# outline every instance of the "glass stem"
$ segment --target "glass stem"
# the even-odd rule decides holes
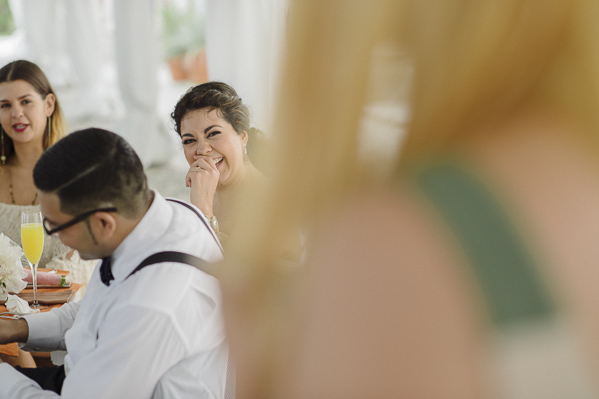
[[[38,304],[37,295],[37,263],[35,264],[31,264],[32,273],[33,289],[33,306],[36,307],[40,304]]]

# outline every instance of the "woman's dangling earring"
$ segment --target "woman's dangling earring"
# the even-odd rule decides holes
[[[0,161],[3,166],[6,162],[5,150],[4,145],[4,130],[0,125],[0,131],[1,129],[0,136],[0,142],[1,150]]]
[[[247,154],[247,146],[246,145],[242,146],[244,147],[244,153]]]
[[[51,123],[52,125],[52,120],[51,116],[48,116],[47,119],[47,140],[50,141],[51,134],[52,132],[52,128]]]

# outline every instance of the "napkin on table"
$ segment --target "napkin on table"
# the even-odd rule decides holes
[[[16,295],[8,294],[8,298],[5,305],[8,311],[13,313],[24,314],[37,313],[38,310],[30,308],[27,302]]]

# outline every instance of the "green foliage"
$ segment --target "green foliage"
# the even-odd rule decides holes
[[[166,2],[162,8],[162,38],[166,57],[170,58],[182,55],[188,52],[196,51],[202,48],[205,42],[204,23],[203,18],[195,10],[194,1],[188,3],[187,8],[179,7],[175,4],[171,2]]]
[[[13,33],[15,29],[14,21],[9,7],[8,0],[0,0],[0,35],[9,35]]]

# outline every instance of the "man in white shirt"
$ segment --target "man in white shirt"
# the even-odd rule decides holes
[[[84,259],[105,258],[96,268],[82,302],[67,304],[50,312],[26,316],[18,320],[0,320],[0,342],[25,342],[25,350],[68,350],[63,368],[39,369],[28,374],[28,369],[17,370],[6,364],[0,364],[0,398],[46,398],[54,397],[77,398],[149,398],[159,380],[170,367],[185,359],[217,350],[225,341],[219,286],[214,277],[187,264],[169,261],[150,265],[136,272],[136,267],[150,255],[165,251],[177,251],[211,262],[221,259],[221,248],[213,233],[194,207],[164,199],[159,193],[149,190],[140,160],[125,140],[116,134],[99,129],[87,129],[69,135],[46,151],[35,166],[34,175],[47,234],[56,234],[67,245],[78,250]],[[220,379],[215,385],[223,388],[214,395],[223,397],[227,362],[215,362],[216,373],[211,372],[211,377]],[[202,368],[212,369],[210,363]]]

